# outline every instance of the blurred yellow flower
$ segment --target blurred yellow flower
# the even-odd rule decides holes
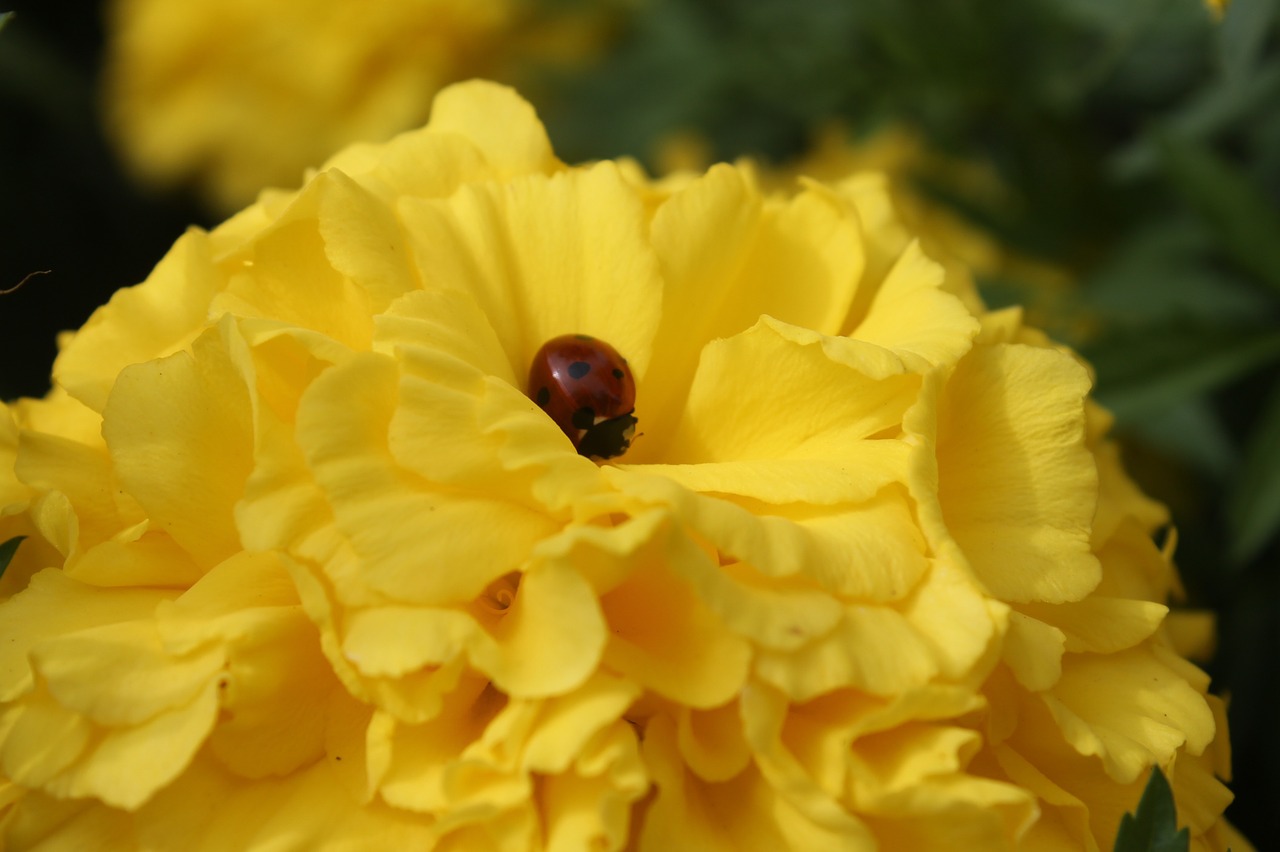
[[[0,421],[0,539],[27,530],[0,613],[0,828],[6,848],[87,848],[108,838],[121,848],[478,849],[1107,849],[1152,766],[1164,767],[1199,849],[1248,848],[1223,821],[1229,763],[1224,717],[1201,672],[1177,655],[1163,626],[1174,570],[1150,536],[1168,520],[1123,474],[1084,366],[1007,311],[986,313],[959,265],[934,263],[899,222],[876,174],[764,193],[748,169],[726,165],[654,183],[629,162],[567,167],[556,159],[531,108],[506,88],[474,82],[444,90],[425,129],[342,152],[296,193],[273,192],[211,232],[189,231],[142,285],[121,291],[62,345],[50,398],[16,402]],[[611,465],[587,460],[524,392],[529,362],[544,340],[578,331],[611,342],[635,372],[641,436]]]
[[[383,140],[424,122],[433,96],[445,84],[475,76],[512,78],[525,61],[568,62],[583,58],[603,37],[602,8],[583,5],[558,9],[535,0],[386,0],[369,4],[345,0],[199,0],[179,4],[166,0],[113,0],[108,5],[104,108],[108,129],[126,163],[139,178],[157,186],[192,185],[217,211],[230,212],[252,201],[263,186],[297,187],[305,169],[319,164],[348,143]]]

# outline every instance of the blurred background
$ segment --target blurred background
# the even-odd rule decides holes
[[[1232,0],[1224,10],[1201,0],[417,0],[358,4],[349,0],[11,0],[12,16],[0,31],[0,288],[0,299],[0,399],[45,393],[58,331],[77,327],[118,288],[140,282],[186,226],[213,226],[266,185],[296,186],[304,169],[356,138],[378,141],[424,121],[435,89],[458,78],[488,76],[516,84],[540,108],[559,156],[568,161],[631,155],[657,173],[751,155],[767,174],[833,176],[857,167],[883,168],[893,176],[901,206],[928,241],[971,266],[990,305],[1025,304],[1034,322],[1083,352],[1097,368],[1097,395],[1115,414],[1128,465],[1142,485],[1174,510],[1187,607],[1217,616],[1217,653],[1201,661],[1230,702],[1237,799],[1227,814],[1261,849],[1280,834],[1280,374],[1280,0]]]

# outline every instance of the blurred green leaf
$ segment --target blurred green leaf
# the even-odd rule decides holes
[[[1184,138],[1202,140],[1233,126],[1256,124],[1260,118],[1269,114],[1269,109],[1280,97],[1280,62],[1269,62],[1254,73],[1233,80],[1221,79],[1205,86],[1186,100],[1164,119],[1163,133]],[[1159,139],[1153,134],[1143,134],[1132,143],[1116,152],[1109,161],[1107,168],[1114,177],[1122,181],[1132,181],[1153,174],[1161,160],[1158,150]]]
[[[1274,311],[1275,299],[1267,290],[1212,265],[1208,260],[1214,246],[1213,235],[1200,219],[1186,215],[1163,217],[1145,225],[1122,242],[1109,258],[1080,286],[1080,306],[1107,327],[1160,325],[1193,318],[1202,324],[1243,324]]]
[[[1262,52],[1270,27],[1275,18],[1278,5],[1277,0],[1231,0],[1218,30],[1219,47],[1224,74],[1228,79],[1237,80],[1246,76],[1253,68]]]
[[[1249,329],[1171,325],[1137,330],[1111,336],[1086,348],[1085,353],[1098,371],[1097,399],[1111,410],[1121,422],[1131,423],[1204,392],[1216,389],[1262,366],[1280,359],[1280,332],[1273,328]]]
[[[2,31],[4,27],[13,16],[13,12],[4,12],[0,14],[0,31]]]
[[[1224,248],[1241,267],[1258,275],[1266,283],[1280,292],[1280,215],[1272,201],[1238,170],[1219,157],[1204,144],[1173,136],[1165,136],[1162,141],[1162,154],[1176,188],[1218,233]]]
[[[1238,480],[1229,498],[1227,518],[1232,535],[1230,545],[1232,558],[1240,563],[1253,558],[1266,543],[1280,531],[1280,382],[1273,388],[1264,412],[1254,425]]]
[[[1227,429],[1223,424],[1214,406],[1203,396],[1196,396],[1151,413],[1128,425],[1129,430],[1144,443],[1175,458],[1183,460],[1219,481],[1227,480],[1239,467],[1238,452]]]
[[[18,547],[25,538],[24,536],[19,536],[10,539],[0,544],[0,576],[2,576],[16,552]]]
[[[1176,809],[1171,788],[1160,768],[1155,766],[1152,772],[1135,812],[1123,814],[1114,848],[1115,852],[1186,852],[1190,847],[1190,837],[1189,828],[1177,829]]]

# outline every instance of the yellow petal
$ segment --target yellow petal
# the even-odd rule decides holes
[[[1084,849],[1090,852],[1101,852],[1089,827],[1088,808],[1083,801],[1057,784],[1015,750],[1006,746],[994,748],[994,756],[1002,769],[1012,781],[1035,795],[1041,806],[1041,815],[1027,836],[1028,843],[1037,843],[1054,852]]]
[[[957,777],[921,785],[908,791],[894,803],[893,810],[878,818],[868,816],[866,822],[885,849],[918,849],[951,848],[979,850],[1017,848],[1038,814],[1037,805],[1025,792],[1012,785],[973,777]]]
[[[673,723],[660,717],[649,724],[643,745],[646,764],[651,767],[659,793],[646,813],[637,848],[645,852],[685,848],[721,852],[765,852],[788,848],[836,852],[864,852],[877,848],[869,832],[852,816],[831,819],[834,825],[816,823],[798,810],[752,766],[727,782],[704,783],[681,765]]]
[[[362,673],[373,676],[397,676],[430,665],[441,665],[462,654],[472,636],[480,630],[479,625],[466,613],[456,610],[401,606],[360,609],[349,615],[342,644],[344,654]]]
[[[218,684],[223,715],[208,741],[209,752],[238,775],[249,778],[288,774],[315,762],[323,753],[327,718],[326,701],[337,682],[319,648],[315,628],[295,606],[260,609],[254,622],[243,624],[243,632],[228,649],[228,665]]]
[[[92,741],[93,727],[84,717],[60,705],[47,692],[39,691],[20,703],[9,706],[0,717],[0,767],[6,777],[26,787],[39,788],[54,782],[81,757]]]
[[[447,201],[405,200],[400,207],[401,218],[412,239],[414,255],[425,287],[468,290],[486,315],[506,353],[511,375],[524,380],[534,355],[544,342],[563,333],[584,333],[607,341],[630,363],[643,398],[644,377],[661,308],[661,282],[655,257],[647,242],[643,206],[611,163],[545,177],[532,175],[501,185],[467,185]]]
[[[178,849],[206,852],[231,849],[264,849],[359,850],[431,848],[437,839],[427,820],[377,803],[364,804],[346,789],[334,761],[322,761],[287,777],[249,782],[225,772],[210,759],[198,759],[191,769],[137,812],[134,821],[141,848]]]
[[[702,347],[716,338],[730,337],[753,325],[762,314],[829,334],[837,333],[862,267],[862,253],[856,221],[817,192],[803,192],[789,201],[766,201],[741,169],[720,164],[673,195],[658,210],[652,223],[652,240],[666,279],[663,314],[654,348],[654,389],[645,400],[645,422],[654,423],[658,437],[648,452],[656,459],[665,443],[664,435],[676,420]]]
[[[1054,603],[1079,599],[1097,586],[1102,572],[1090,548],[1090,525],[1097,499],[1096,471],[1084,442],[1083,396],[1088,390],[1089,378],[1070,357],[1051,350],[1004,344],[976,348],[958,367],[942,391],[936,410],[936,468],[931,476],[932,408],[928,393],[906,419],[906,430],[921,437],[920,464],[911,492],[922,505],[922,525],[936,548],[953,536],[979,579],[998,599],[1018,602],[1039,600]],[[945,531],[938,526],[930,506],[940,506]]]
[[[724,562],[731,559],[746,563],[765,577],[802,579],[819,586],[808,591],[825,590],[863,599],[890,600],[904,598],[927,569],[922,543],[910,520],[908,508],[900,493],[891,488],[862,506],[809,507],[799,503],[781,507],[753,506],[755,513],[727,500],[694,494],[665,479],[630,472],[609,474],[616,486],[643,500],[671,506],[684,525],[717,548]],[[822,627],[789,624],[786,630],[800,629],[795,638],[802,641]],[[820,605],[811,618],[823,624],[831,624],[833,614]],[[774,643],[766,635],[754,634],[759,640]]]
[[[12,511],[20,511],[17,506],[24,506],[29,501],[30,493],[27,487],[21,483],[14,472],[19,438],[19,429],[9,405],[0,400],[0,517]]]
[[[85,583],[102,587],[119,586],[144,586],[186,588],[201,578],[201,567],[166,533],[151,529],[151,522],[144,521],[118,533],[111,539],[91,547],[66,568],[68,576]]]
[[[941,288],[944,278],[943,268],[925,256],[917,244],[912,243],[898,259],[880,286],[867,313],[851,332],[852,337],[882,346],[898,354],[911,369],[923,371],[933,366],[954,364],[968,351],[980,325],[969,313],[961,301]]]
[[[844,608],[843,617],[831,632],[792,653],[762,651],[758,655],[753,669],[760,678],[776,686],[794,700],[803,701],[840,688],[852,687],[878,695],[890,695],[923,685],[938,672],[938,664],[927,643],[900,612],[889,607],[852,604]]]
[[[445,88],[436,95],[428,128],[437,133],[458,133],[475,143],[498,176],[507,177],[531,173],[550,172],[559,166],[545,132],[532,107],[513,90],[505,86],[485,81],[470,81]]]
[[[546,846],[547,852],[573,852],[587,848],[621,849],[626,842],[633,817],[632,806],[649,788],[630,728],[623,724],[611,739],[607,783],[602,783],[601,773],[585,771],[546,776],[539,792],[539,803],[547,837]]]
[[[132,526],[143,518],[137,506],[128,500],[117,500],[120,490],[116,472],[111,469],[111,460],[100,440],[87,444],[59,435],[39,432],[25,432],[20,441],[15,466],[15,474],[38,493],[37,503],[51,492],[58,492],[66,498],[76,521],[77,533],[74,548],[65,552],[72,561],[84,550],[115,535],[123,528]]]
[[[746,676],[750,652],[747,642],[732,634],[689,585],[651,551],[640,551],[631,575],[600,598],[608,629],[608,643],[604,656],[605,665],[653,691],[687,706],[705,708],[723,704],[741,688]],[[685,559],[708,561],[706,556],[685,550]]]
[[[390,425],[390,451],[403,466],[435,482],[462,484],[470,491],[563,514],[570,504],[603,487],[598,467],[574,453],[563,433],[523,392],[524,378],[516,379],[489,322],[469,294],[458,290],[409,293],[378,320],[375,346],[401,362],[400,403]]]
[[[918,634],[927,642],[943,676],[958,681],[982,675],[988,663],[994,664],[995,647],[1007,623],[1008,615],[1007,608],[991,600],[978,588],[969,574],[946,557],[930,560],[929,571],[904,604],[902,611]]]
[[[31,658],[37,672],[42,676],[51,695],[65,707],[98,724],[112,726],[138,725],[164,711],[187,705],[212,682],[226,659],[219,648],[206,648],[186,656],[166,653],[154,621],[130,621],[81,630],[45,641],[32,650]]]
[[[173,591],[154,589],[100,589],[74,581],[55,568],[35,574],[26,590],[0,605],[0,700],[11,700],[32,688],[32,673],[27,660],[29,652],[43,640],[105,625],[151,617],[158,603],[175,595]]]
[[[1031,691],[1044,691],[1053,686],[1061,675],[1063,651],[1066,643],[1063,631],[1016,611],[1010,613],[1008,628],[1003,647],[1003,660],[1010,668],[1021,685]]]
[[[706,781],[727,781],[746,769],[751,759],[750,748],[743,735],[738,703],[732,701],[720,707],[703,710],[681,707],[677,720],[677,730],[680,753],[690,771]]]
[[[1094,453],[1098,468],[1099,486],[1098,510],[1093,525],[1093,543],[1100,545],[1110,539],[1120,525],[1128,518],[1135,518],[1147,532],[1168,523],[1169,511],[1161,504],[1144,495],[1124,470],[1120,458],[1119,449],[1114,443],[1106,442],[1095,448]]]
[[[0,513],[0,543],[19,536],[24,537],[8,566],[0,577],[0,604],[27,588],[35,574],[47,567],[60,565],[64,559],[61,553],[45,539],[31,515],[25,512],[6,516]],[[0,672],[4,668],[0,662]],[[0,687],[1,695],[4,687]]]
[[[429,126],[401,133],[383,144],[358,143],[342,150],[325,163],[325,167],[347,174],[378,197],[390,203],[400,196],[438,198],[450,196],[461,184],[491,179],[493,171],[474,141],[451,132],[441,132]],[[267,206],[261,202],[249,211]],[[219,229],[219,236],[227,229],[225,225]]]
[[[477,596],[490,582],[517,568],[526,559],[534,543],[554,529],[549,519],[514,504],[469,496],[463,492],[434,488],[395,465],[388,450],[388,429],[397,401],[395,364],[382,356],[367,354],[330,369],[313,383],[300,404],[297,424],[298,440],[309,466],[334,511],[336,523],[362,562],[362,582],[392,600],[429,605],[463,603]],[[492,536],[492,529],[503,529],[503,536]]]
[[[38,787],[57,797],[95,797],[115,807],[134,809],[181,773],[212,727],[217,711],[216,685],[210,681],[188,704],[167,709],[134,726],[94,730],[84,717],[59,705],[46,693],[41,692],[8,711],[3,719],[4,739],[0,747],[0,762],[6,775],[26,786]]]
[[[235,339],[224,324],[222,331],[212,329],[195,342],[193,350],[128,368],[121,375],[104,410],[103,432],[121,483],[145,509],[152,522],[208,567],[241,548],[233,513],[253,464],[253,440],[250,402]]]
[[[0,827],[0,840],[10,849],[31,849],[72,850],[96,848],[127,849],[136,846],[131,815],[91,801],[81,800],[61,800],[36,792],[28,792],[20,801],[20,806],[10,809]]]
[[[625,731],[634,740],[634,735],[629,726],[619,721],[623,713],[641,693],[640,687],[626,680],[599,673],[570,693],[544,700],[540,705],[536,727],[524,745],[522,766],[530,771],[551,775],[563,772],[577,761],[580,755],[597,735],[608,727],[621,724],[619,731]]]
[[[1100,756],[1110,776],[1123,784],[1133,781],[1154,762],[1165,764],[1182,745],[1196,755],[1213,739],[1215,728],[1212,714],[1202,695],[1158,660],[1144,647],[1109,655],[1071,655],[1064,661],[1063,676],[1044,699],[1066,738],[1080,754]]]
[[[684,414],[662,461],[681,463],[788,458],[824,459],[838,465],[843,447],[864,440],[900,422],[903,413],[915,400],[919,379],[904,372],[900,362],[888,351],[847,339],[826,337],[767,318],[731,339],[716,341],[705,346]],[[851,463],[842,470],[853,478],[860,473]]]
[[[370,282],[374,294],[338,271],[328,256],[320,216],[342,206],[343,197],[355,194],[368,206],[375,206],[338,173],[324,173],[307,184],[281,217],[253,238],[251,242],[219,261],[228,281],[226,287],[215,299],[212,308],[239,316],[266,319],[317,331],[356,350],[368,349],[371,337],[374,295],[385,304],[391,290],[408,285],[404,278]],[[341,222],[329,224],[330,232],[341,228]],[[342,247],[334,247],[342,257]]]
[[[47,788],[56,795],[94,796],[115,807],[134,809],[181,773],[210,732],[217,715],[217,685],[211,682],[189,705],[168,710],[135,727],[112,729],[78,765]]]
[[[376,774],[382,798],[394,806],[420,812],[444,813],[460,804],[462,799],[486,801],[489,815],[497,811],[493,798],[514,796],[517,801],[527,797],[530,780],[505,773],[486,772],[484,778],[463,776],[462,757],[468,746],[477,742],[507,704],[505,697],[488,685],[485,679],[467,676],[444,697],[441,712],[423,724],[398,724],[384,715],[381,725],[377,714],[369,732],[369,752],[372,759],[376,752],[386,764],[386,770]],[[473,810],[470,821],[480,818]]]
[[[606,624],[591,586],[572,567],[554,563],[533,566],[522,575],[514,602],[492,630],[493,643],[478,644],[472,651],[472,659],[476,667],[490,676],[497,687],[512,697],[533,697],[559,694],[579,686],[594,670],[605,650]],[[715,657],[716,648],[707,652]]]
[[[905,480],[909,447],[905,442],[893,439],[878,439],[850,443],[841,449],[840,461],[812,459],[764,459],[686,464],[617,465],[617,467],[663,477],[694,491],[738,495],[771,504],[806,503],[817,505],[865,502],[890,483]]]
[[[1066,637],[1065,650],[1072,652],[1113,653],[1133,646],[1151,636],[1164,620],[1168,610],[1166,606],[1153,602],[1107,597],[1095,594],[1081,601],[1057,605],[1030,603],[1018,605],[1018,610],[1046,624],[1050,624],[1063,631]]]
[[[401,230],[389,206],[340,171],[327,171],[323,192],[317,200],[318,231],[324,246],[325,255],[335,271],[368,293],[370,312],[379,314],[398,296],[420,286],[411,268],[411,259]]]
[[[118,374],[125,366],[166,356],[188,345],[205,327],[210,303],[220,284],[210,262],[207,236],[194,228],[182,236],[143,284],[118,291],[63,347],[53,367],[54,381],[95,411],[102,411]]]

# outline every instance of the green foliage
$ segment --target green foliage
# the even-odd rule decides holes
[[[1169,175],[1174,186],[1214,230],[1228,256],[1244,269],[1256,274],[1259,280],[1280,292],[1280,241],[1275,236],[1280,233],[1280,214],[1273,203],[1242,174],[1201,143],[1176,137],[1163,139],[1163,149]]]
[[[1171,788],[1159,766],[1153,769],[1136,811],[1123,815],[1114,848],[1115,852],[1187,852],[1190,847],[1190,833],[1188,828],[1177,829],[1175,805]]]
[[[1270,400],[1261,417],[1254,423],[1237,487],[1233,490],[1228,508],[1228,518],[1232,532],[1232,556],[1238,564],[1256,556],[1261,548],[1280,526],[1280,381],[1272,388]]]
[[[25,537],[19,536],[10,539],[0,544],[0,577],[4,573],[16,552],[19,546]]]

